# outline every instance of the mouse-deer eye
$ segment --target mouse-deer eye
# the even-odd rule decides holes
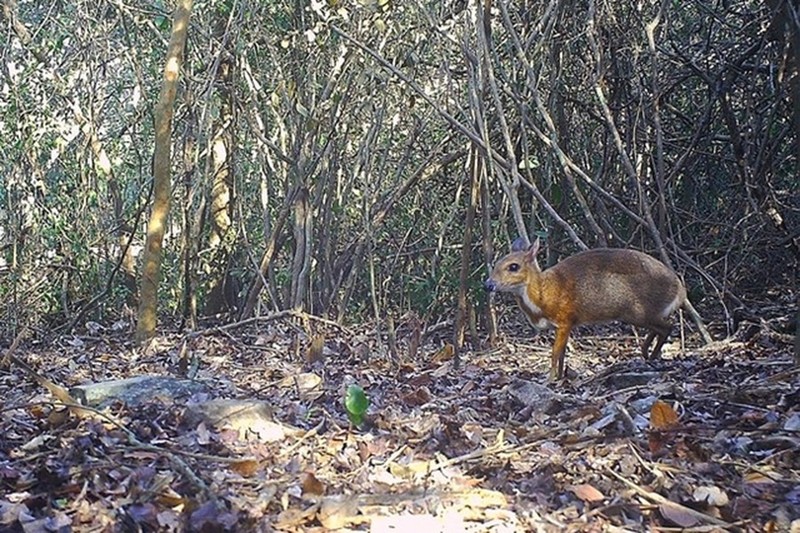
[[[519,271],[520,267],[521,266],[517,263],[510,263],[507,268],[509,272],[515,272]]]

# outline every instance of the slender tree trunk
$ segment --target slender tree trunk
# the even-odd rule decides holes
[[[234,168],[235,124],[233,96],[234,62],[232,46],[223,53],[227,56],[220,62],[217,77],[217,84],[220,103],[220,115],[214,126],[215,133],[211,143],[211,210],[209,214],[210,232],[208,247],[211,252],[208,266],[208,294],[204,309],[205,314],[210,315],[237,308],[238,290],[236,282],[229,273],[234,236],[230,234],[234,210],[235,192]]]
[[[170,145],[171,141],[171,124],[179,74],[183,57],[192,5],[192,0],[181,0],[175,11],[171,38],[168,47],[162,87],[155,111],[155,146],[153,163],[154,183],[154,195],[152,212],[148,225],[143,260],[143,267],[136,336],[136,341],[141,344],[154,337],[157,320],[158,289],[162,256],[163,239],[170,205],[171,189],[170,177],[171,161]]]
[[[797,302],[799,307],[795,317],[796,323],[795,337],[794,346],[794,361],[796,366],[800,366],[800,301]]]
[[[485,270],[488,274],[491,270],[494,259],[493,254],[491,218],[491,206],[488,188],[488,173],[484,175],[480,185],[480,204],[482,231],[483,236],[482,243],[484,258]],[[497,337],[498,331],[496,310],[491,299],[487,297],[487,304],[485,317],[488,334],[488,342],[490,347],[495,347],[497,343]]]
[[[481,160],[477,148],[472,145],[468,169],[470,181],[470,195],[465,218],[463,239],[462,243],[456,318],[454,332],[455,364],[459,362],[461,348],[463,347],[466,324],[469,314],[467,293],[471,260],[472,237],[475,214],[479,196],[482,168]]]
[[[297,196],[294,206],[294,224],[295,252],[293,264],[293,273],[291,291],[292,308],[299,311],[303,309],[308,289],[311,260],[312,216],[308,190],[303,186]]]
[[[257,303],[259,294],[264,286],[265,278],[267,275],[278,243],[279,237],[294,205],[299,189],[295,188],[287,196],[280,212],[272,228],[272,232],[268,241],[260,262],[258,270],[249,290],[245,304],[240,315],[240,319],[245,319],[251,317]]]
[[[183,136],[182,149],[183,160],[182,179],[184,192],[183,205],[181,212],[183,274],[184,280],[182,309],[183,327],[188,320],[190,330],[196,328],[197,317],[196,284],[194,275],[197,256],[196,237],[197,229],[201,224],[195,224],[196,217],[192,216],[194,197],[196,136],[196,115],[194,111],[194,99],[189,90],[186,94],[188,113],[186,128]]]

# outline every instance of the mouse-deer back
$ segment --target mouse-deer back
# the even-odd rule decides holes
[[[673,270],[651,256],[634,250],[602,248],[585,251],[569,257],[543,272],[536,259],[540,244],[538,239],[527,249],[516,240],[511,252],[497,262],[485,284],[487,290],[513,293],[520,307],[534,326],[541,328],[551,322],[557,329],[552,356],[550,377],[555,380],[563,378],[565,349],[570,332],[576,325],[607,322],[616,320],[648,329],[649,333],[644,342],[642,352],[646,359],[658,357],[671,329],[670,315],[685,303],[686,292],[683,284]],[[653,339],[658,339],[651,353],[649,349]]]

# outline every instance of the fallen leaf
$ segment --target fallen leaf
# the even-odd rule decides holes
[[[34,417],[39,419],[44,418],[48,416],[48,414],[45,410],[42,405],[33,405],[27,408],[30,415]]]
[[[486,489],[476,488],[460,496],[460,502],[468,507],[476,509],[496,507],[506,507],[508,504],[508,499],[502,492]]]
[[[651,431],[648,435],[648,447],[651,454],[655,454],[663,449],[667,441],[665,437],[661,432],[657,431]]]
[[[20,449],[24,451],[33,451],[38,450],[42,446],[48,441],[52,440],[54,437],[50,435],[38,435],[26,443],[20,446]]]
[[[752,471],[746,474],[743,479],[744,483],[742,490],[743,494],[755,498],[762,499],[768,501],[774,501],[779,486],[774,479],[762,472]],[[772,474],[777,474],[773,472]]]
[[[13,503],[2,500],[0,500],[0,526],[10,526],[19,520],[20,515],[24,516],[29,514],[29,511],[27,507],[24,503]]]
[[[427,461],[413,461],[407,464],[401,464],[394,462],[388,463],[389,471],[396,477],[407,479],[411,479],[420,474],[426,474],[431,471],[432,464]]]
[[[652,406],[650,414],[650,426],[654,429],[665,429],[673,427],[678,423],[678,416],[674,409],[668,404],[658,399]]]
[[[408,381],[408,385],[414,387],[419,387],[428,385],[432,383],[432,376],[428,373],[420,373],[422,374],[412,375]],[[411,366],[410,371],[413,372],[417,370],[412,367]]]
[[[325,488],[322,482],[311,472],[307,472],[303,477],[302,482],[302,490],[304,495],[323,495],[325,492]]]
[[[427,387],[423,386],[414,389],[410,392],[402,397],[403,401],[408,405],[413,406],[419,406],[424,405],[430,402],[431,398],[431,394]]]
[[[480,444],[483,437],[483,428],[480,424],[468,422],[463,425],[460,429],[461,433],[466,437],[468,441],[474,445]]]
[[[729,498],[726,492],[715,486],[701,486],[694,489],[693,497],[696,502],[703,503],[711,506],[720,507],[727,505],[729,502]]]
[[[601,491],[589,484],[578,484],[570,487],[570,490],[580,499],[586,502],[592,503],[602,501],[606,498]]]
[[[358,501],[354,497],[348,496],[328,497],[323,501],[318,513],[317,517],[322,525],[328,530],[340,529],[347,525],[358,512]]]
[[[301,401],[307,402],[315,400],[321,396],[324,392],[322,386],[322,378],[314,373],[301,373],[296,375],[286,377],[280,382],[280,386],[290,388],[296,388],[299,392]]]
[[[54,409],[49,413],[47,417],[48,423],[51,427],[55,428],[60,426],[69,420],[70,412],[66,407],[61,409]]]
[[[674,524],[680,527],[688,528],[694,526],[700,522],[699,518],[681,506],[669,503],[664,503],[659,505],[659,511],[662,517]]]
[[[152,503],[146,503],[142,504],[129,505],[125,510],[126,514],[132,518],[136,523],[144,525],[156,523],[158,511],[157,507]]]
[[[179,531],[181,524],[181,515],[177,512],[169,509],[164,511],[159,512],[157,516],[157,523],[166,531]]]
[[[448,343],[432,355],[431,361],[435,363],[440,363],[445,362],[453,358],[454,354],[454,348],[452,344]]]
[[[300,526],[310,521],[314,516],[321,505],[318,503],[302,509],[289,508],[278,514],[274,527],[279,530],[292,529],[296,529]]]
[[[305,357],[306,363],[313,363],[323,359],[323,351],[325,338],[323,334],[318,333],[313,336],[309,345],[306,351]]]
[[[156,496],[155,501],[160,505],[167,507],[174,508],[180,506],[184,506],[188,504],[189,500],[181,496],[170,489],[165,492],[161,493]]]
[[[237,473],[243,477],[251,477],[257,473],[259,469],[259,462],[254,459],[245,459],[237,461],[230,463],[230,469]]]
[[[761,472],[755,471],[749,471],[744,477],[744,482],[751,484],[773,484],[774,480],[768,476]]]
[[[189,514],[189,525],[193,531],[219,531],[230,530],[237,520],[237,511],[229,511],[220,503],[214,501],[210,501],[202,504]]]
[[[782,428],[787,431],[800,431],[800,413],[795,413],[787,419]]]
[[[473,381],[467,381],[464,385],[460,392],[461,396],[465,396],[468,394],[477,387],[476,383]]]

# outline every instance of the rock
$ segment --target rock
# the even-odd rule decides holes
[[[508,385],[508,392],[510,396],[537,413],[548,413],[559,406],[563,400],[562,396],[554,392],[546,386],[532,382],[523,380],[516,380]]]
[[[604,379],[606,386],[609,390],[620,389],[646,385],[652,381],[659,379],[664,375],[660,372],[651,372],[628,372],[611,374]]]
[[[102,408],[118,400],[130,407],[137,407],[151,402],[155,399],[174,401],[197,394],[210,392],[208,386],[203,383],[196,381],[165,376],[140,376],[132,378],[81,385],[71,388],[70,395],[84,405]]]

